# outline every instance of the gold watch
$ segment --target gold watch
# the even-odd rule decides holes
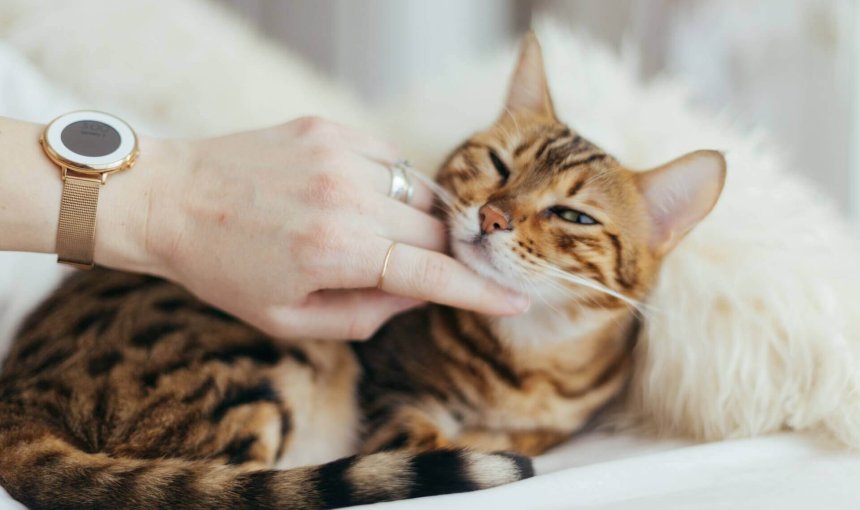
[[[139,153],[137,136],[129,125],[117,117],[98,111],[77,111],[57,117],[44,129],[40,141],[48,157],[61,168],[63,184],[56,245],[59,262],[87,269],[92,268],[96,225],[96,215],[100,187],[105,184],[109,175],[132,168]]]

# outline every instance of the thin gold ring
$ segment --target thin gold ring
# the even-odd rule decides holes
[[[391,255],[394,249],[398,242],[392,242],[387,251],[384,260],[381,272],[378,279],[376,287],[378,289],[382,289],[383,284],[386,273]]]

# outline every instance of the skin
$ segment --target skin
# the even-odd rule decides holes
[[[518,314],[530,305],[527,297],[476,275],[462,264],[443,254],[447,244],[444,226],[429,213],[433,203],[432,192],[414,178],[415,196],[408,206],[387,197],[390,177],[385,165],[398,159],[397,150],[358,131],[310,116],[267,129],[202,140],[162,140],[140,137],[141,156],[133,170],[112,176],[101,191],[94,262],[111,268],[157,275],[180,283],[202,299],[277,337],[292,338],[366,339],[390,316],[426,301],[497,315]],[[61,189],[58,168],[46,158],[37,141],[44,126],[0,117],[0,250],[54,253]],[[390,243],[399,243],[392,253],[382,289],[375,289]]]

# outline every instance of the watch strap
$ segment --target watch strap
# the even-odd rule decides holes
[[[56,243],[56,248],[59,262],[86,269],[93,268],[93,259],[97,205],[102,180],[95,178],[77,177],[67,172],[64,178]]]

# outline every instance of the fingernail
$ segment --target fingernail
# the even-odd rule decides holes
[[[531,303],[529,295],[514,291],[508,291],[508,300],[514,311],[519,312],[523,312],[528,311]]]

